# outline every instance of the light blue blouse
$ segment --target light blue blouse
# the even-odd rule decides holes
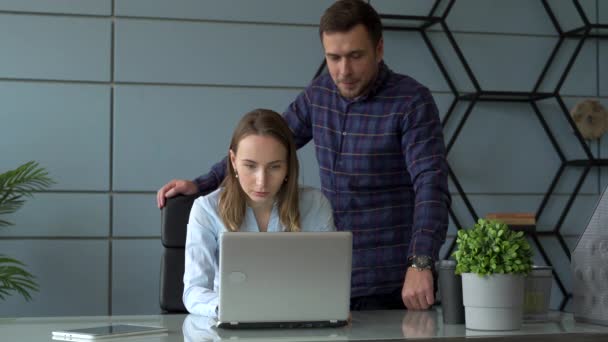
[[[183,301],[186,308],[190,313],[215,317],[218,304],[219,282],[219,239],[222,233],[229,232],[219,216],[218,205],[221,188],[211,193],[195,200],[189,218],[185,249],[185,264]],[[299,192],[300,226],[302,231],[335,231],[331,206],[329,202],[319,190],[308,187],[300,187]],[[252,208],[247,207],[244,221],[239,230],[245,232],[259,232],[258,226]],[[267,229],[268,232],[280,232],[285,230],[279,219],[277,206],[275,205],[272,210]]]

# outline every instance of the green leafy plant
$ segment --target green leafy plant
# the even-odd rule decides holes
[[[34,161],[30,161],[13,170],[0,174],[0,216],[13,213],[23,206],[26,197],[31,197],[33,192],[44,190],[54,183],[48,176],[48,173]],[[38,291],[38,286],[35,281],[35,277],[24,269],[25,265],[19,261],[4,255],[0,254],[0,299],[4,300],[8,296],[15,292],[24,297],[27,301],[31,300],[30,291]],[[6,227],[14,224],[0,217],[0,227]]]
[[[502,222],[492,220],[480,219],[472,228],[458,231],[457,242],[458,249],[453,254],[457,262],[456,274],[475,273],[481,276],[497,273],[526,274],[530,272],[532,265],[532,249],[525,237],[523,232],[515,232]]]

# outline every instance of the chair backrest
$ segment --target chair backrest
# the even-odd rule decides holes
[[[178,196],[167,199],[166,205],[161,212],[161,241],[163,250],[161,258],[160,281],[160,308],[165,313],[180,313],[187,312],[182,300],[183,288],[184,260],[184,255],[187,227],[190,211],[194,201],[200,194],[187,196]]]

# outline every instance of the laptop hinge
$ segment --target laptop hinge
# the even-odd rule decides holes
[[[230,325],[234,325],[235,326],[239,324],[238,322],[230,322]]]
[[[334,324],[338,322],[338,320],[330,320],[330,323]]]

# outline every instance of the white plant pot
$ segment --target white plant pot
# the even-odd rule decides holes
[[[462,273],[463,303],[465,307],[465,325],[467,329],[482,330],[517,330],[521,328],[523,317],[524,289],[524,275],[504,274],[496,274],[482,277],[473,273]]]

